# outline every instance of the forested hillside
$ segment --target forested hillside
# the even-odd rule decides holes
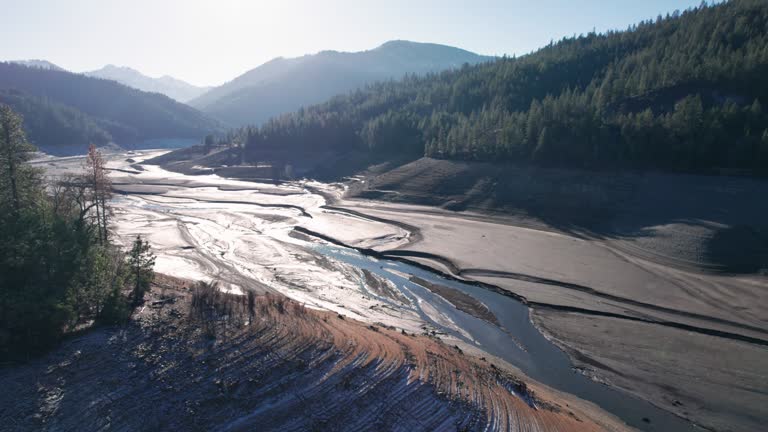
[[[0,90],[0,102],[7,104],[24,117],[24,128],[30,141],[46,148],[68,148],[80,146],[86,146],[91,143],[100,147],[113,141],[112,134],[106,130],[109,126],[113,128],[117,125],[110,125],[69,106],[58,103],[45,98],[31,96],[17,90]]]
[[[260,150],[313,151],[331,149],[335,151],[362,150],[385,154],[407,154],[467,160],[520,161],[581,167],[629,167],[707,171],[723,168],[765,172],[768,162],[768,74],[768,1],[743,0],[701,7],[639,23],[626,30],[567,38],[527,55],[420,77],[410,76],[399,82],[384,82],[272,120],[260,127],[243,128],[229,137],[230,141],[245,144],[250,159],[258,159]]]
[[[26,130],[33,143],[45,150],[55,153],[60,149],[77,146],[83,154],[91,142],[98,145],[108,142],[114,142],[120,145],[128,145],[148,139],[167,138],[199,138],[220,128],[218,123],[196,110],[160,94],[148,93],[130,88],[113,81],[94,78],[62,71],[31,67],[10,63],[0,63],[0,102],[7,104],[24,115]]]

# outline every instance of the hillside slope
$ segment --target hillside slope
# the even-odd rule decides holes
[[[436,430],[499,431],[615,431],[628,429],[587,403],[554,393],[538,384],[529,384],[496,367],[425,336],[408,335],[381,326],[368,326],[333,313],[309,310],[295,302],[274,295],[257,297],[250,316],[243,296],[221,295],[216,301],[196,300],[211,307],[199,315],[190,305],[190,293],[177,282],[175,287],[164,284],[125,328],[96,330],[69,342],[60,349],[42,359],[0,371],[0,382],[10,390],[1,397],[0,417],[12,430],[94,430],[108,427],[123,430],[257,430],[422,431]]]
[[[107,129],[115,130],[116,126],[82,112],[74,108],[43,98],[29,95],[17,90],[0,90],[0,103],[11,106],[24,120],[24,127],[28,140],[34,145],[43,151],[54,154],[61,154],[78,153],[83,149],[84,143],[92,143],[97,146],[104,146],[114,141],[113,136]]]
[[[295,110],[303,106],[321,102],[337,94],[349,91],[375,81],[400,78],[407,73],[421,74],[459,67],[465,63],[473,64],[489,60],[490,58],[456,48],[441,45],[403,41],[391,41],[371,50],[359,52],[326,51],[297,58],[276,58],[189,102],[193,106],[232,125],[259,124],[276,115]]]
[[[768,181],[760,179],[638,172],[593,172],[582,170],[546,168],[520,165],[456,161],[422,158],[391,170],[365,175],[365,182],[353,182],[347,194],[351,197],[439,207],[453,211],[478,213],[540,228],[596,236],[643,258],[689,269],[734,274],[768,274],[768,223],[765,218],[768,206],[760,197],[768,194]]]
[[[0,63],[0,90],[4,90],[2,101],[25,114],[25,125],[37,125],[44,130],[48,126],[47,115],[56,118],[54,124],[66,124],[67,128],[78,130],[75,135],[81,138],[93,139],[98,143],[105,140],[128,146],[145,140],[179,138],[199,139],[206,134],[219,130],[219,123],[196,110],[162,95],[142,92],[112,81],[88,77],[63,71],[52,70],[9,63]],[[88,141],[73,142],[66,138],[59,139],[50,131],[38,130],[26,131],[34,136],[47,138],[37,140],[36,144],[45,150],[54,152],[73,145],[81,150],[87,149]]]

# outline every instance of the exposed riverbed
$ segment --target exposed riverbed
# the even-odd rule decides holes
[[[378,322],[412,333],[427,333],[479,355],[485,353],[509,363],[536,381],[595,403],[637,429],[651,431],[673,431],[696,430],[690,423],[635,397],[591,380],[575,371],[566,354],[543,336],[531,322],[528,307],[516,299],[481,287],[441,277],[437,274],[406,263],[364,256],[354,249],[332,245],[307,234],[315,231],[332,232],[339,242],[367,250],[407,244],[415,233],[404,226],[328,208],[325,194],[340,193],[335,185],[293,183],[273,185],[230,180],[211,175],[189,176],[169,172],[155,166],[136,164],[149,155],[135,154],[130,157],[112,157],[110,161],[116,192],[113,221],[117,238],[126,244],[139,233],[149,239],[157,255],[157,271],[190,279],[217,280],[224,289],[237,292],[247,289],[279,292],[314,308],[329,310],[367,322]],[[412,277],[468,295],[493,315],[493,320],[456,306],[433,290],[412,281]],[[76,159],[49,161],[48,172],[63,174],[79,167]],[[134,171],[135,166],[141,166],[144,171]]]
[[[542,383],[593,402],[622,419],[631,426],[644,431],[674,431],[697,430],[692,424],[648,403],[594,381],[575,371],[568,357],[558,348],[543,336],[530,321],[528,307],[516,299],[476,286],[445,278],[423,269],[401,262],[385,260],[364,256],[355,251],[334,246],[320,246],[315,249],[332,258],[366,270],[392,282],[400,292],[411,300],[423,320],[436,328],[503,360],[519,368],[528,376]],[[432,283],[449,287],[469,295],[486,305],[499,321],[497,326],[457,309],[445,299],[409,279],[406,275],[412,275]],[[441,324],[441,318],[450,320],[460,331]],[[376,296],[384,303],[388,299]]]

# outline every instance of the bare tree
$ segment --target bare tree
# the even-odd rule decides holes
[[[86,220],[91,212],[100,202],[93,200],[94,194],[92,190],[92,183],[89,176],[85,174],[69,175],[58,178],[56,182],[51,182],[50,188],[53,207],[55,213],[59,215],[76,214],[78,219],[82,223]],[[89,218],[95,221],[95,217]]]
[[[112,196],[111,183],[105,165],[105,161],[99,150],[91,143],[86,159],[85,168],[87,182],[90,187],[92,196],[90,197],[90,201],[95,209],[99,240],[103,243],[107,242],[108,232],[108,217],[110,213],[107,203]]]

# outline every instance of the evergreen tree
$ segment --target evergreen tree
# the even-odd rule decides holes
[[[215,139],[213,135],[206,135],[204,139],[204,150],[206,154],[212,152],[215,147]]]
[[[27,141],[22,126],[22,118],[6,105],[0,104],[0,173],[0,180],[4,194],[1,199],[3,203],[10,203],[14,211],[18,213],[23,205],[22,199],[27,185],[31,187],[36,174],[32,168],[23,164],[30,158],[34,148]]]
[[[128,256],[128,262],[132,281],[134,286],[132,296],[134,305],[140,304],[143,300],[144,295],[149,289],[154,276],[153,269],[156,257],[152,254],[149,242],[144,240],[138,235]]]
[[[105,239],[99,225],[106,226],[107,220],[102,217],[88,218],[83,216],[98,204],[103,209],[108,196],[102,193],[94,194],[90,184],[81,180],[90,177],[89,173],[48,184],[44,183],[39,172],[26,163],[33,148],[27,144],[20,129],[23,119],[6,107],[0,107],[0,168],[0,283],[0,361],[41,351],[55,343],[63,333],[83,323],[96,319],[114,322],[116,316],[126,316],[127,304],[122,293],[125,275],[125,255]]]

